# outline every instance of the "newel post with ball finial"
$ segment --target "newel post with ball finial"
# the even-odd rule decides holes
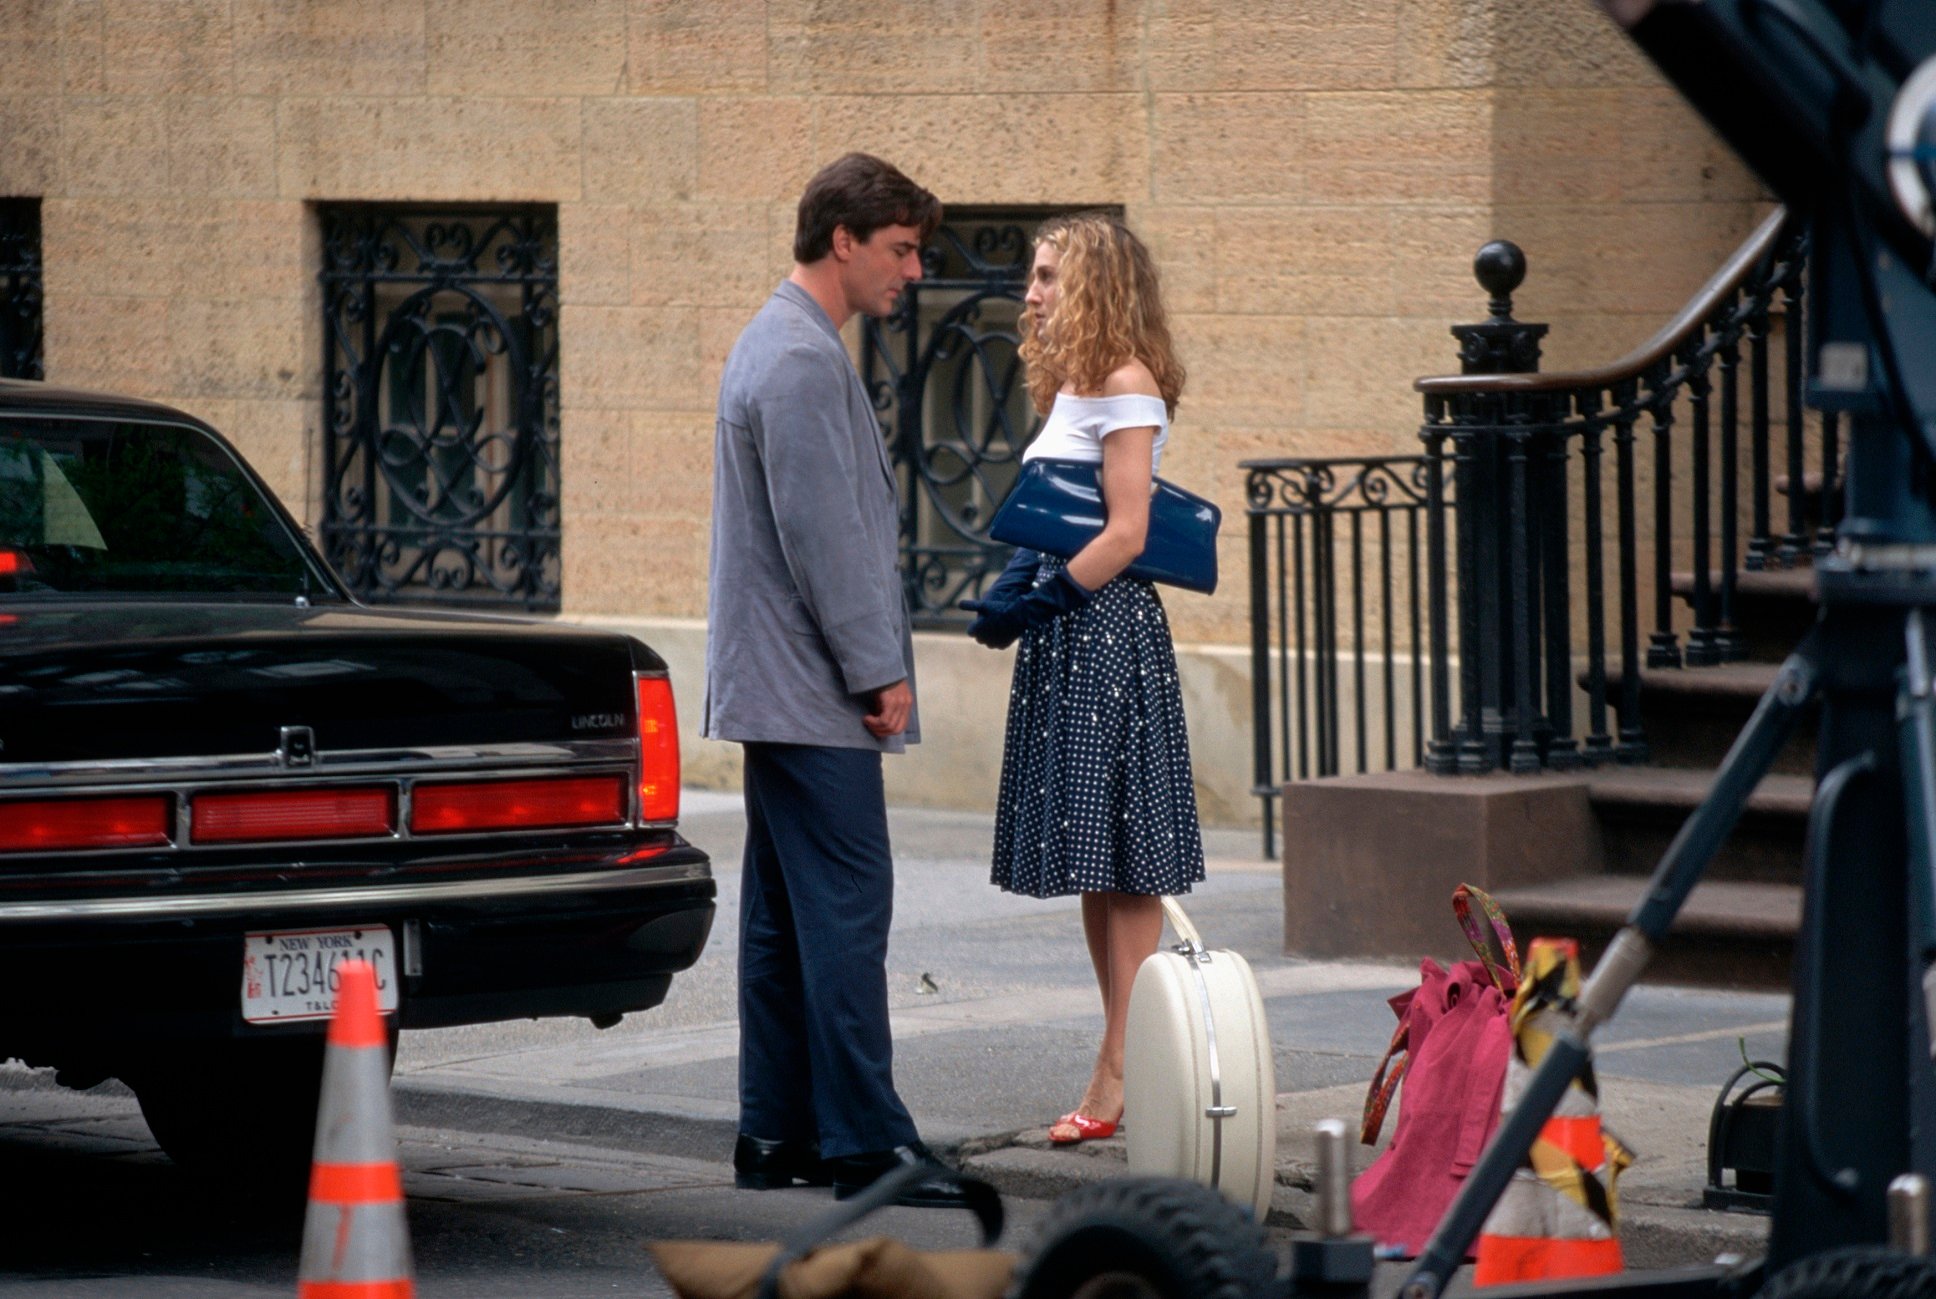
[[[1442,537],[1434,547],[1456,573],[1459,718],[1453,725],[1447,708],[1436,718],[1426,765],[1444,773],[1527,772],[1572,766],[1579,762],[1570,719],[1570,577],[1567,556],[1566,443],[1553,402],[1565,398],[1517,383],[1471,385],[1470,377],[1537,374],[1546,325],[1514,320],[1511,297],[1526,276],[1526,257],[1514,243],[1497,239],[1482,246],[1474,260],[1474,276],[1488,295],[1488,319],[1453,327],[1464,381],[1420,381],[1426,411],[1422,435],[1438,481],[1450,465],[1455,532],[1448,557]],[[1435,577],[1433,617],[1443,621],[1446,602]]]

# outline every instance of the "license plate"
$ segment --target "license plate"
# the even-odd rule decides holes
[[[242,1016],[250,1023],[288,1022],[329,1018],[335,1007],[339,964],[350,959],[365,960],[375,968],[379,1011],[393,1013],[398,1003],[394,938],[385,925],[348,929],[287,930],[246,934],[242,978]]]

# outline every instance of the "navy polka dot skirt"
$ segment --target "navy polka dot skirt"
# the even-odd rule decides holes
[[[1204,860],[1173,644],[1163,606],[1150,582],[1119,577],[1106,584],[1085,607],[1025,633],[1018,644],[1008,719],[996,825],[992,881],[1006,891],[1040,897],[1099,891],[1154,895],[1179,895],[1204,878]],[[1044,559],[1037,583],[1064,565],[1061,559]]]

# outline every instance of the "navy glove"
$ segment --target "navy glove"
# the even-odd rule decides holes
[[[969,629],[970,635],[980,643],[994,649],[1007,648],[1028,628],[1044,625],[1056,617],[1079,610],[1094,594],[1074,580],[1065,568],[1057,571],[1052,577],[1020,598],[999,606],[990,601],[961,601],[960,607],[980,614]]]
[[[1019,600],[1031,590],[1042,558],[1041,553],[1019,547],[994,582],[974,601],[962,601],[958,607],[966,609],[1004,606]]]
[[[995,612],[1007,609],[1029,592],[1041,560],[1039,552],[1019,547],[997,578],[977,599],[959,601],[958,607],[979,615],[967,629],[972,638],[991,648],[1005,648],[1020,632],[1014,632],[999,641],[991,640],[990,619]]]

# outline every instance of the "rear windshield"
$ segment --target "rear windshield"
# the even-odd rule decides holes
[[[192,428],[128,421],[0,420],[0,598],[18,596],[196,594],[210,595],[311,594],[320,583],[300,543],[258,486],[221,444]]]

